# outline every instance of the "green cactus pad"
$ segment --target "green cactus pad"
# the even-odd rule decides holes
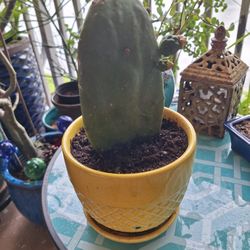
[[[159,47],[160,51],[161,54],[165,56],[169,56],[175,54],[181,47],[181,45],[178,36],[170,35],[166,35],[162,40]]]
[[[138,137],[147,137],[159,133],[160,129],[164,104],[163,87],[161,73],[157,67],[160,58],[160,54],[154,34],[153,28],[148,14],[140,2],[136,0],[99,0],[93,2],[86,19],[80,38],[78,51],[79,63],[79,88],[81,103],[81,108],[87,135],[93,147],[97,150],[105,151],[117,144],[128,143]]]

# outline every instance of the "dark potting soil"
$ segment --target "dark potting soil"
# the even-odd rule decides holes
[[[151,138],[146,140],[135,140],[129,145],[118,145],[112,149],[112,150],[100,153],[95,151],[90,144],[85,133],[84,129],[81,129],[79,133],[75,135],[71,142],[71,152],[74,158],[83,164],[93,169],[106,172],[115,173],[135,173],[148,171],[162,167],[172,162],[181,156],[186,150],[188,143],[187,136],[182,128],[178,127],[176,123],[168,120],[163,120],[160,135]]]
[[[53,144],[45,141],[44,138],[37,138],[37,139],[34,143],[34,145],[38,152],[38,157],[44,160],[47,166],[54,154],[59,147],[61,143],[61,139],[58,139],[58,141],[55,141]],[[23,158],[25,157],[20,157],[20,162],[22,165],[22,167],[20,167],[19,171],[11,171],[11,174],[18,179],[25,180],[23,181],[27,181],[30,179],[24,174],[24,170],[23,166],[25,165],[26,161],[27,160]]]
[[[250,139],[250,120],[245,120],[235,125],[235,127],[241,134],[249,139]]]

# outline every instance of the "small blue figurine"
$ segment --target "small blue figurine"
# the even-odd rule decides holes
[[[63,115],[59,117],[56,123],[59,131],[63,133],[65,132],[68,127],[72,122],[73,120],[70,116],[64,115]]]
[[[8,140],[4,140],[0,142],[0,157],[4,159],[10,160],[11,159],[13,155],[18,153],[18,148],[14,145]]]

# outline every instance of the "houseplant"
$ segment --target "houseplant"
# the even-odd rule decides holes
[[[178,213],[178,208],[187,187],[191,173],[196,141],[196,136],[192,125],[182,116],[176,112],[164,108],[163,88],[160,68],[164,72],[164,57],[177,51],[181,46],[183,41],[183,37],[171,37],[165,38],[158,48],[149,16],[139,1],[130,0],[126,1],[118,0],[97,0],[92,3],[81,34],[78,51],[79,71],[78,77],[82,115],[70,125],[64,134],[62,145],[63,153],[70,179],[79,198],[83,205],[88,222],[100,233],[107,237],[116,241],[131,243],[144,241],[155,237],[168,228]],[[162,118],[176,122],[177,126],[184,131],[187,137],[187,148],[181,156],[172,162],[150,171],[124,174],[116,173],[109,173],[93,169],[77,161],[72,154],[71,142],[84,126],[88,138],[93,148],[92,154],[105,157],[106,152],[110,159],[115,153],[117,147],[125,148],[130,146],[135,139],[152,141],[152,137],[159,135],[162,122]],[[122,165],[120,170],[127,167]]]
[[[242,156],[250,162],[250,115],[243,115],[245,116],[235,118],[225,123],[225,127],[228,131],[231,139],[231,148]]]
[[[15,90],[16,86],[16,74],[12,66],[1,50],[0,53],[0,59],[7,69],[10,76],[10,84],[7,90],[0,89],[0,120],[8,130],[9,137],[17,146],[21,153],[19,154],[16,147],[9,141],[2,140],[0,143],[0,171],[7,184],[11,198],[20,212],[31,221],[38,224],[44,224],[41,202],[41,194],[42,178],[48,163],[54,152],[57,148],[59,146],[62,134],[59,132],[55,132],[41,135],[40,139],[36,138],[31,140],[25,130],[16,119],[14,113],[14,109],[19,101],[16,101],[13,105],[9,97]]]
[[[7,44],[8,53],[11,59],[14,68],[17,74],[17,79],[24,102],[20,102],[15,111],[15,114],[18,120],[26,129],[30,135],[34,135],[36,130],[39,132],[43,132],[42,116],[45,110],[45,98],[43,90],[41,77],[33,51],[28,37],[24,35],[27,32],[21,29],[21,17],[27,9],[23,4],[23,1],[17,0],[12,0],[10,1],[1,1],[1,4],[4,5],[0,12],[0,29]],[[5,88],[7,88],[10,82],[9,76],[6,69],[2,63],[0,63],[0,81],[6,85]],[[3,47],[2,41],[0,46]]]

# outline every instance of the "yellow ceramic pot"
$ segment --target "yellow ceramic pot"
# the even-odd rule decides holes
[[[93,221],[115,231],[130,233],[147,232],[162,225],[174,214],[175,214],[184,195],[192,172],[192,166],[196,145],[196,135],[192,126],[188,120],[180,114],[165,107],[164,112],[164,118],[176,121],[179,126],[183,128],[188,137],[188,147],[182,156],[173,162],[158,169],[142,173],[128,174],[116,174],[97,171],[79,163],[70,153],[70,141],[83,126],[83,121],[81,116],[71,124],[66,131],[63,137],[62,144],[63,153],[70,179],[87,216],[89,222],[93,225]]]

